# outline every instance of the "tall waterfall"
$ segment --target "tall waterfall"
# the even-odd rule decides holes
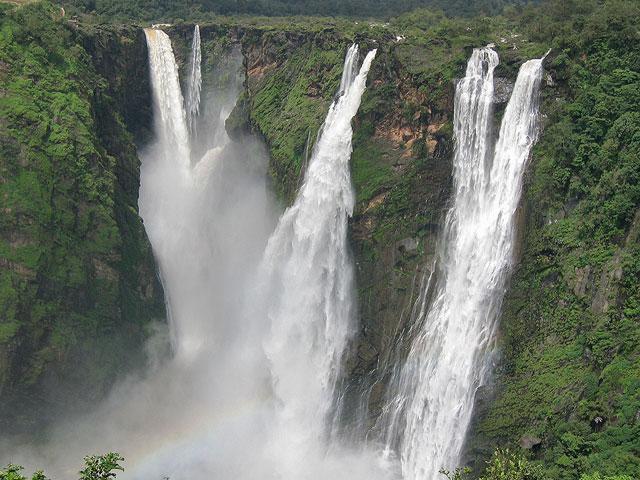
[[[277,399],[274,454],[283,457],[277,469],[284,478],[309,478],[308,454],[318,448],[327,435],[327,427],[334,402],[334,392],[345,348],[353,332],[353,268],[347,244],[347,221],[354,208],[354,193],[351,184],[349,162],[352,149],[352,120],[358,110],[375,50],[369,51],[357,75],[358,46],[353,45],[346,54],[339,97],[331,105],[312,155],[303,184],[293,205],[285,211],[269,241],[263,261],[261,283],[262,297],[268,299],[266,313],[271,327],[263,343],[272,374],[274,392]]]
[[[176,161],[184,168],[188,167],[190,155],[189,137],[182,93],[180,87],[177,64],[176,64],[169,36],[161,30],[151,29],[144,29],[145,34],[149,48],[149,61],[154,103],[157,109],[154,119],[156,126],[158,140],[164,143],[161,149],[167,152],[171,152],[176,157]]]
[[[221,78],[205,94],[212,106],[198,115],[201,64],[199,29],[195,27],[190,69],[183,99],[169,36],[160,30],[146,29],[156,125],[154,142],[141,152],[140,212],[160,270],[169,311],[173,355],[158,372],[152,375],[118,405],[125,419],[128,412],[153,398],[153,407],[138,413],[134,422],[144,434],[133,446],[124,441],[114,446],[128,458],[140,461],[132,470],[134,478],[209,478],[225,471],[226,478],[256,478],[265,467],[258,463],[246,464],[244,448],[258,453],[266,441],[264,427],[268,394],[264,386],[268,376],[261,347],[261,339],[249,333],[251,320],[244,323],[242,303],[275,223],[275,211],[266,182],[267,157],[262,144],[248,135],[237,141],[230,139],[223,125],[242,87],[242,57],[238,48],[230,47],[216,66]],[[165,128],[165,118],[172,118],[171,128]],[[192,133],[197,129],[203,135],[189,135],[189,120]],[[180,143],[174,140],[174,131],[180,132]]]
[[[466,75],[458,84],[455,98],[454,129],[456,144],[454,159],[454,202],[446,217],[437,264],[438,278],[435,285],[427,285],[431,293],[421,295],[415,309],[413,339],[405,362],[397,371],[393,380],[392,396],[385,418],[389,444],[398,448],[404,480],[437,480],[441,468],[453,468],[457,466],[470,420],[476,390],[487,378],[494,334],[514,251],[514,216],[519,201],[526,162],[537,136],[538,94],[542,70],[542,60],[529,60],[521,68],[501,125],[499,139],[492,152],[492,125],[493,72],[498,63],[498,55],[488,47],[474,50],[467,67]]]
[[[202,83],[201,62],[201,42],[199,25],[196,24],[194,29],[189,67],[186,107],[189,132],[194,136],[196,132],[195,128],[200,106],[200,99]]]
[[[352,151],[352,121],[359,108],[376,50],[368,51],[360,68],[357,44],[348,49],[337,95],[319,132],[295,202],[278,219],[267,185],[267,155],[264,146],[248,134],[239,140],[228,136],[224,125],[241,90],[241,56],[236,47],[229,55],[230,71],[220,75],[231,83],[223,88],[206,78],[202,112],[199,108],[202,82],[200,32],[196,25],[184,97],[169,36],[159,29],[146,29],[153,99],[155,139],[141,151],[140,212],[160,270],[170,317],[171,356],[161,351],[159,360],[143,374],[126,378],[91,414],[59,426],[42,452],[60,477],[72,476],[77,466],[67,464],[82,455],[113,450],[125,455],[128,478],[327,480],[437,480],[439,469],[457,466],[471,416],[475,392],[489,374],[493,337],[514,253],[514,215],[518,205],[527,158],[537,137],[538,96],[543,60],[527,61],[521,68],[503,118],[497,142],[493,145],[493,73],[499,58],[491,48],[475,49],[457,89],[455,100],[454,200],[446,218],[436,265],[435,284],[428,283],[415,304],[411,344],[404,363],[396,367],[387,407],[380,421],[386,428],[386,446],[398,452],[401,474],[393,455],[381,455],[378,446],[363,442],[356,444],[335,434],[334,421],[344,353],[355,333],[354,269],[347,242],[348,224],[355,203],[349,164]]]
[[[187,149],[179,148],[159,122],[156,126],[158,143],[142,155],[140,210],[161,270],[170,310],[175,357],[165,371],[150,384],[161,389],[167,380],[172,388],[161,391],[164,398],[150,413],[152,429],[168,430],[161,438],[180,438],[135,471],[136,478],[168,477],[277,478],[283,479],[370,478],[385,476],[385,468],[373,464],[374,452],[329,457],[328,430],[343,353],[352,333],[353,268],[347,247],[347,218],[353,211],[354,198],[349,175],[352,130],[351,121],[357,111],[375,50],[368,54],[356,76],[358,49],[354,44],[347,52],[340,97],[332,104],[315,147],[298,198],[274,226],[268,220],[265,165],[251,160],[258,148],[229,139],[223,125],[240,90],[229,96],[206,91],[208,119],[196,116],[198,132],[207,131],[209,135],[187,136]],[[156,118],[165,118],[167,105],[180,104],[179,89],[169,93],[162,87],[175,68],[169,46],[157,44],[162,32],[148,32],[150,59],[161,49],[167,52],[165,70],[151,69]],[[188,121],[188,108],[174,120],[181,130]],[[154,411],[164,406],[172,418],[158,419]],[[186,151],[194,157],[185,166],[181,156]],[[169,101],[161,95],[174,95],[176,100]],[[246,451],[252,452],[252,461],[247,462]],[[250,292],[257,281],[257,296]]]

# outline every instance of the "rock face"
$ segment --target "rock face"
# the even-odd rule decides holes
[[[539,438],[534,436],[528,436],[526,435],[522,437],[521,438],[519,443],[522,448],[526,450],[530,450],[540,446],[542,442],[543,441]]]
[[[133,27],[127,32],[78,32],[50,12],[48,5],[37,5],[2,16],[2,26],[14,34],[2,57],[3,105],[0,126],[0,190],[3,212],[0,230],[0,432],[19,432],[39,427],[65,410],[83,408],[103,395],[115,378],[143,360],[142,347],[150,321],[164,318],[164,305],[151,251],[137,209],[139,165],[131,132],[142,132],[149,124],[149,103],[145,88],[144,44]],[[31,31],[24,31],[24,24],[31,25]],[[136,128],[127,130],[125,121]],[[24,58],[30,59],[30,66],[25,66]]]
[[[566,57],[548,56],[541,111],[545,128],[531,160],[517,217],[519,262],[505,298],[499,334],[496,371],[492,383],[479,389],[465,460],[479,471],[496,446],[525,449],[536,458],[545,460],[559,479],[559,471],[574,472],[587,461],[594,472],[613,448],[620,448],[619,466],[633,449],[633,432],[637,432],[637,385],[630,380],[637,376],[637,323],[637,287],[639,214],[632,187],[625,184],[623,195],[632,205],[615,236],[593,239],[586,216],[604,224],[608,214],[589,215],[604,205],[596,197],[603,192],[615,198],[607,179],[624,177],[617,162],[629,162],[636,144],[616,130],[592,143],[575,146],[594,132],[564,111],[562,104],[580,94],[572,82]],[[354,129],[352,173],[357,199],[351,226],[351,241],[357,272],[360,331],[345,369],[347,422],[364,411],[372,428],[383,404],[389,371],[404,355],[403,333],[410,323],[411,305],[435,253],[437,236],[450,193],[454,78],[461,76],[469,49],[432,39],[428,46],[372,34],[360,37],[362,48],[379,47]],[[291,34],[257,30],[242,38],[248,73],[246,104],[251,127],[262,134],[271,151],[273,180],[285,203],[293,197],[302,173],[305,148],[314,137],[338,83],[342,55],[350,42],[332,30]],[[541,44],[535,54],[502,49],[496,92],[496,120],[500,119],[520,64],[531,56],[544,54],[547,47]],[[615,76],[621,97],[632,91],[637,73],[602,72]],[[592,178],[566,145],[600,165],[602,177]],[[637,121],[626,116],[609,120],[630,132]],[[590,111],[588,96],[581,97],[573,113]],[[570,127],[587,131],[570,137]],[[604,145],[599,157],[594,154],[597,145]],[[616,447],[595,448],[595,442]],[[620,112],[634,103],[621,103]],[[594,418],[612,419],[604,422],[594,423]],[[596,73],[589,81],[599,84]],[[577,199],[574,190],[586,197]]]
[[[637,240],[640,229],[639,190],[624,180],[609,185],[609,178],[628,178],[622,172],[638,161],[640,117],[629,104],[625,93],[640,87],[637,64],[620,60],[618,72],[596,62],[584,70],[585,75],[578,83],[564,60],[581,64],[585,54],[576,52],[576,60],[554,58],[555,52],[547,58],[542,107],[544,129],[533,154],[523,194],[519,262],[504,300],[499,341],[502,358],[495,376],[494,398],[489,408],[478,411],[467,450],[478,467],[494,445],[519,446],[546,466],[549,478],[575,478],[584,473],[599,471],[603,475],[625,474],[635,477],[640,471],[640,463],[635,452],[640,425],[635,416],[639,404],[638,365],[638,334],[640,251]],[[599,108],[608,113],[598,120],[603,127],[592,131],[589,126]],[[600,87],[615,80],[618,86],[600,94]],[[616,46],[622,52],[631,47],[621,43]],[[565,181],[553,180],[562,170]],[[615,56],[625,60],[626,52]]]
[[[90,57],[96,73],[106,80],[106,93],[113,101],[123,122],[137,144],[144,144],[149,138],[152,128],[152,107],[146,43],[143,30],[135,25],[111,26],[102,26],[98,25],[93,27],[85,26],[79,33],[79,40]]]
[[[0,418],[12,420],[0,429],[34,424],[33,411],[51,412],[69,399],[50,387],[64,379],[79,399],[97,398],[117,375],[134,363],[150,319],[165,317],[149,244],[136,211],[139,176],[133,138],[144,140],[150,131],[151,119],[146,51],[142,32],[136,27],[93,27],[51,22],[51,11],[39,13],[36,34],[19,29],[25,18],[2,17],[15,30],[8,56],[0,58],[0,95],[21,108],[0,111],[0,199]],[[636,468],[640,413],[638,400],[638,297],[640,218],[633,190],[640,120],[632,110],[640,76],[628,66],[591,73],[590,54],[572,59],[566,53],[549,55],[542,108],[546,128],[533,155],[518,213],[519,261],[505,299],[498,342],[500,356],[492,383],[479,389],[466,461],[479,467],[498,444],[522,449],[553,466],[554,478],[570,478],[588,463],[592,471],[607,461]],[[284,205],[294,197],[304,172],[305,152],[311,148],[339,82],[344,52],[355,38],[363,49],[379,48],[354,127],[352,175],[357,201],[350,225],[350,240],[356,266],[360,329],[345,367],[345,421],[364,411],[372,427],[381,409],[390,370],[403,357],[412,304],[434,258],[439,228],[450,196],[454,79],[463,76],[472,32],[468,26],[462,45],[444,29],[425,41],[396,37],[388,30],[367,27],[347,35],[334,26],[201,24],[204,68],[213,69],[237,43],[245,59],[246,86],[226,126],[232,135],[251,129],[263,136],[270,153],[272,182]],[[523,50],[502,50],[496,88],[497,118],[509,96]],[[178,62],[184,68],[193,26],[182,24],[169,28]],[[43,89],[25,90],[25,78],[50,86],[55,96],[43,96]],[[35,71],[23,71],[17,59],[29,54]],[[526,51],[541,55],[548,47],[527,41]],[[592,84],[607,91],[585,94],[579,89]],[[600,56],[622,62],[637,55],[613,56],[608,52]],[[574,102],[567,111],[589,117],[580,123],[562,109]],[[482,31],[474,44],[486,44],[488,34]],[[568,81],[580,70],[580,81]],[[46,59],[40,50],[55,52]]]
[[[494,102],[499,105],[507,103],[510,97],[514,87],[514,82],[508,78],[498,77],[494,79]]]

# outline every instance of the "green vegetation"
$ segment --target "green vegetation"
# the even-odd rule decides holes
[[[546,65],[551,76],[543,88],[544,131],[534,154],[525,194],[528,215],[524,229],[522,261],[506,299],[501,341],[503,355],[495,401],[480,412],[471,444],[476,476],[483,470],[478,465],[500,444],[517,451],[522,437],[537,438],[530,460],[542,478],[579,480],[582,476],[640,476],[640,398],[639,251],[640,158],[638,4],[629,0],[611,0],[604,2],[546,1],[542,7],[508,8],[503,16],[469,20],[448,18],[436,12],[420,11],[399,16],[381,30],[379,48],[355,127],[352,167],[358,205],[352,225],[363,331],[359,349],[374,354],[359,355],[353,368],[355,377],[373,369],[397,331],[399,312],[406,308],[417,267],[429,263],[435,241],[434,232],[447,203],[449,175],[447,164],[452,147],[451,118],[454,79],[461,75],[471,46],[495,42],[502,60],[496,75],[513,80],[521,63],[553,48]],[[272,148],[276,184],[291,198],[297,185],[307,132],[314,133],[325,112],[338,79],[318,90],[320,97],[309,100],[307,78],[322,68],[325,48],[343,52],[348,40],[336,41],[334,33],[319,31],[313,45],[285,45],[278,55],[291,60],[276,62],[252,91],[252,117]],[[405,249],[405,238],[418,240],[416,251]],[[405,37],[396,43],[383,32]],[[374,416],[379,402],[373,395],[371,407]],[[304,71],[302,58],[312,59]]]
[[[173,0],[169,2],[161,0],[63,0],[64,5],[74,13],[91,13],[106,21],[130,19],[155,20],[198,19],[212,18],[216,15],[254,15],[277,16],[306,15],[368,17],[386,17],[421,8],[440,9],[453,16],[469,16],[483,13],[487,15],[499,13],[505,5],[524,4],[528,0],[395,0],[391,3],[372,0],[348,0],[337,2],[330,0],[261,0],[245,2],[234,0]]]
[[[527,10],[519,19],[535,41],[546,42],[554,49],[548,66],[558,86],[546,89],[544,111],[548,117],[542,138],[535,149],[531,177],[525,200],[529,211],[522,260],[506,302],[502,324],[504,369],[500,377],[501,390],[480,426],[478,442],[517,442],[523,434],[541,439],[534,456],[542,462],[550,479],[576,479],[594,470],[605,476],[625,475],[640,478],[640,285],[640,212],[640,61],[639,34],[640,6],[632,1],[582,2],[548,2],[544,10]]]
[[[526,459],[522,453],[509,451],[508,449],[496,449],[493,454],[490,460],[486,461],[483,473],[479,480],[546,480],[542,468]],[[464,480],[470,478],[471,470],[468,466],[464,468],[459,468],[452,472],[445,470],[440,472],[450,480]]]
[[[486,461],[481,475],[477,480],[549,480],[556,477],[550,477],[546,475],[542,466],[533,462],[525,457],[522,452],[515,452],[508,449],[502,449],[498,448],[494,452],[491,458]],[[466,480],[471,478],[472,471],[468,466],[451,471],[443,470],[439,472],[449,480]],[[598,473],[580,475],[580,480],[633,480],[632,476],[624,475],[602,476]]]
[[[113,480],[116,476],[117,471],[124,471],[124,468],[119,464],[125,460],[120,454],[111,452],[103,455],[89,456],[85,457],[85,467],[79,472],[80,480]],[[4,470],[0,469],[0,480],[29,480],[22,473],[23,467],[10,464]],[[48,480],[42,471],[37,471],[32,475],[31,480]]]
[[[5,469],[0,471],[0,480],[29,480],[21,473],[24,468],[20,466],[10,464],[5,467]],[[47,478],[42,471],[37,471],[31,476],[31,480],[46,480]]]
[[[344,40],[333,39],[320,49],[313,48],[310,41],[303,44],[293,52],[287,52],[284,45],[279,47],[276,36],[272,41],[267,33],[266,41],[270,41],[275,49],[272,53],[274,58],[288,58],[283,65],[265,65],[266,72],[256,72],[253,90],[249,107],[251,120],[267,139],[272,157],[272,172],[277,188],[282,196],[290,199],[298,184],[306,147],[310,148],[330,103],[330,99],[339,84],[343,55]]]
[[[89,456],[85,457],[85,466],[80,472],[80,480],[110,480],[116,477],[116,471],[124,471],[124,468],[119,464],[125,460],[120,454],[111,452],[104,455],[94,456]]]
[[[249,126],[263,135],[270,150],[275,187],[285,203],[293,198],[304,171],[305,152],[312,144],[337,87],[345,49],[355,38],[363,51],[376,45],[378,52],[354,127],[352,174],[357,199],[351,231],[357,270],[362,331],[357,357],[349,367],[357,381],[376,368],[403,327],[413,288],[432,258],[439,224],[449,197],[454,82],[463,72],[471,47],[494,42],[502,60],[495,75],[512,82],[521,63],[550,49],[542,101],[544,130],[534,152],[523,201],[521,260],[505,300],[500,339],[502,358],[492,402],[478,409],[470,444],[474,476],[489,480],[627,480],[640,477],[640,176],[640,7],[636,0],[546,0],[542,6],[508,6],[500,17],[454,18],[428,8],[405,13],[384,24],[335,19],[216,18],[203,26],[204,55],[214,58],[238,31],[248,66],[247,90],[233,119],[235,129]],[[157,298],[142,293],[154,277],[150,253],[134,208],[137,195],[137,159],[120,110],[127,101],[117,93],[128,86],[122,65],[112,68],[109,39],[125,34],[113,27],[79,25],[77,32],[61,18],[59,9],[45,3],[16,9],[0,4],[0,195],[3,213],[0,223],[0,382],[16,393],[0,410],[26,397],[34,406],[43,400],[31,389],[46,375],[87,378],[92,385],[103,385],[143,337],[143,326],[158,308]],[[88,11],[117,18],[188,18],[213,12],[243,13],[250,5],[198,4],[173,2],[169,11],[159,2],[94,1],[81,4]],[[292,11],[262,2],[251,8],[271,7],[267,14],[294,12],[303,4],[281,2]],[[87,47],[90,40],[111,78],[98,74]],[[68,364],[90,352],[92,366],[69,373]],[[172,32],[184,44],[193,26],[180,22]],[[371,392],[371,415],[380,409],[380,392]],[[465,469],[446,473],[455,480],[465,477]],[[189,45],[175,48],[179,61]]]
[[[60,9],[47,3],[36,3],[17,8],[0,3],[0,196],[2,203],[0,230],[0,430],[19,428],[30,421],[33,407],[46,415],[52,407],[42,395],[40,385],[45,377],[78,385],[78,398],[99,393],[127,363],[144,338],[144,324],[163,311],[160,297],[153,292],[154,270],[150,250],[136,211],[137,183],[132,184],[123,176],[137,171],[138,163],[131,139],[105,91],[106,83],[95,71],[91,59],[61,17]],[[120,146],[110,150],[106,145],[117,142]],[[144,282],[149,284],[148,294],[142,291]]]

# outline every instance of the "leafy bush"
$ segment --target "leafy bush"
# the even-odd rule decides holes
[[[119,464],[125,460],[120,454],[112,452],[102,455],[85,456],[85,467],[79,472],[80,480],[111,480],[115,479],[117,471],[124,471],[124,468]],[[24,467],[10,464],[4,470],[0,469],[0,480],[29,480],[21,473]],[[32,476],[30,480],[48,480],[42,471],[36,471]]]

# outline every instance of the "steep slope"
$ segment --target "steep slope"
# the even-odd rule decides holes
[[[352,173],[356,194],[356,206],[351,225],[351,245],[355,255],[361,332],[348,365],[346,421],[357,421],[363,412],[372,425],[380,412],[389,370],[403,353],[406,344],[403,332],[408,327],[409,313],[423,277],[429,270],[435,251],[437,236],[450,194],[454,79],[463,73],[469,45],[482,45],[499,38],[494,30],[506,27],[498,22],[491,28],[468,21],[450,22],[438,14],[419,12],[402,18],[389,26],[352,26],[344,32],[332,29],[291,32],[253,31],[242,36],[247,64],[247,96],[244,109],[251,127],[263,134],[272,153],[272,172],[276,188],[285,202],[293,196],[305,167],[306,153],[315,140],[313,136],[338,81],[339,53],[346,49],[352,34],[361,43],[378,46],[378,53],[355,125]],[[504,50],[504,64],[497,73],[499,86],[498,112],[503,108],[519,64],[525,56],[544,53],[543,47],[523,44],[523,51]]]
[[[637,186],[637,6],[632,2],[609,2],[602,9],[592,2],[573,6],[551,1],[542,9],[530,9],[487,22],[449,21],[425,12],[403,16],[386,29],[354,30],[351,34],[381,47],[356,123],[352,164],[357,202],[351,233],[357,268],[361,330],[347,381],[351,393],[349,421],[361,414],[360,393],[369,391],[369,420],[374,422],[381,406],[387,368],[405,348],[402,334],[420,279],[428,266],[449,194],[453,79],[461,73],[467,46],[496,42],[503,62],[496,71],[496,113],[499,119],[518,64],[553,48],[547,63],[542,111],[544,131],[531,161],[519,218],[519,264],[507,295],[499,336],[500,357],[495,384],[477,395],[475,426],[468,446],[477,474],[495,446],[505,445],[531,452],[555,478],[578,478],[583,473],[600,471],[604,474],[637,474],[638,378]],[[337,75],[331,73],[349,40],[333,29],[299,35],[264,31],[245,44],[248,78],[247,110],[253,127],[263,133],[272,150],[274,179],[285,200],[295,190],[304,167],[306,147],[322,110],[326,107]]]
[[[0,195],[3,213],[0,224],[0,431],[22,430],[58,414],[62,408],[81,407],[102,394],[118,373],[141,359],[142,346],[150,320],[164,317],[163,302],[149,245],[137,212],[139,165],[133,141],[103,78],[95,72],[91,59],[62,18],[60,9],[45,3],[15,8],[0,3],[1,41],[0,75],[2,86],[0,97]]]
[[[248,128],[262,134],[270,150],[272,182],[283,203],[291,203],[303,175],[308,155],[339,82],[342,56],[354,38],[363,48],[379,47],[355,122],[352,174],[357,199],[349,233],[356,267],[361,332],[347,366],[345,421],[364,419],[373,427],[383,405],[389,368],[406,354],[405,332],[422,277],[428,273],[442,219],[450,197],[454,81],[462,76],[471,48],[494,42],[502,60],[496,71],[496,116],[500,118],[519,64],[552,48],[543,87],[543,133],[532,157],[519,216],[519,263],[507,292],[498,339],[501,357],[493,384],[477,392],[473,433],[466,447],[477,474],[496,445],[512,446],[544,464],[552,478],[577,479],[584,472],[639,475],[637,438],[640,434],[639,354],[639,161],[640,155],[638,5],[632,0],[593,2],[549,0],[542,9],[511,10],[497,19],[452,20],[426,10],[407,14],[386,25],[338,20],[222,20],[201,25],[204,71],[214,70],[228,44],[239,42],[245,56],[247,88],[226,126],[231,134]],[[142,328],[153,311],[161,315],[148,247],[135,212],[138,173],[133,145],[121,122],[144,138],[149,122],[146,58],[138,27],[80,25],[77,34],[59,19],[56,8],[21,15],[2,13],[2,86],[0,135],[3,203],[0,300],[0,377],[4,394],[39,405],[47,378],[85,377],[95,393],[108,383],[126,350],[139,352]],[[169,29],[181,69],[185,68],[194,25],[179,24]],[[94,370],[66,368],[88,351]],[[118,305],[143,312],[133,324]],[[47,89],[30,86],[23,79],[32,77]],[[146,298],[139,285],[152,286]]]
[[[635,2],[605,2],[604,7],[567,10],[557,2],[552,10],[536,13],[532,23],[545,26],[536,36],[551,42],[555,56],[548,66],[558,85],[547,89],[543,110],[547,115],[545,132],[534,152],[528,185],[523,203],[522,236],[522,257],[505,302],[502,324],[502,366],[497,377],[497,394],[481,407],[474,448],[484,452],[497,443],[513,443],[533,451],[534,457],[544,461],[551,479],[576,479],[582,474],[596,471],[606,475],[626,474],[634,478],[640,476],[640,309],[640,183],[640,52],[638,48],[640,9]]]

